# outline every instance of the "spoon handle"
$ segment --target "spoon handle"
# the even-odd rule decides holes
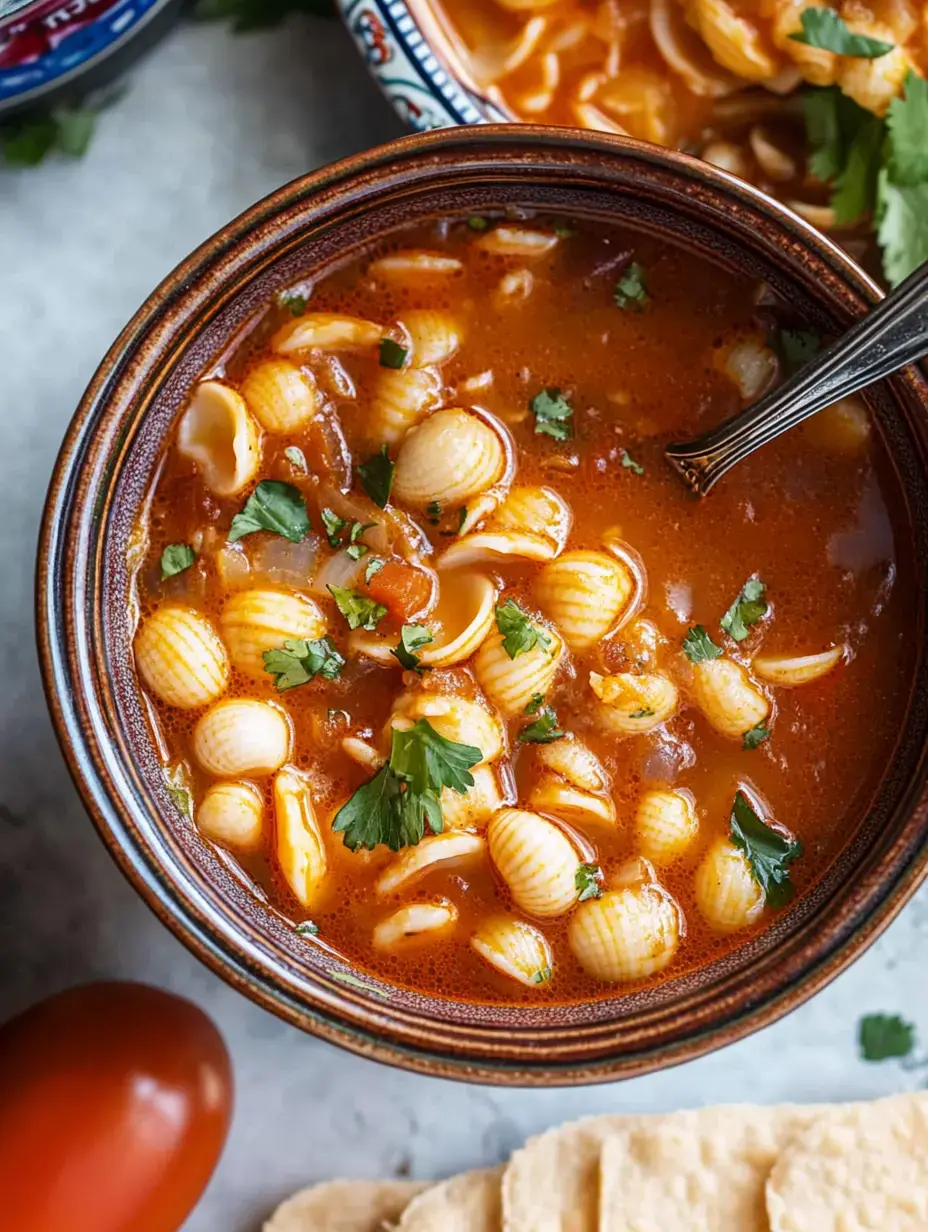
[[[922,357],[928,350],[928,262],[924,263],[839,339],[776,389],[742,412],[692,441],[668,445],[665,454],[696,494],[705,495],[726,472],[746,456],[825,407]]]

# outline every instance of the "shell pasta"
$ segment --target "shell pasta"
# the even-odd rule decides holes
[[[664,441],[701,431],[742,405],[742,378],[762,348],[763,381],[780,380],[804,322],[790,306],[692,255],[604,223],[489,213],[395,232],[354,262],[279,295],[256,328],[188,390],[137,533],[135,664],[168,787],[194,840],[211,846],[292,930],[297,955],[324,947],[361,971],[429,995],[492,1003],[569,1003],[625,994],[711,962],[760,934],[819,877],[863,816],[905,705],[913,610],[898,493],[870,425],[835,446],[832,431],[790,434],[741,466],[701,505],[689,502],[661,459]],[[781,476],[803,476],[784,501]]]

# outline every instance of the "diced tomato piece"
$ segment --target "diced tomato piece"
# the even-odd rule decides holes
[[[369,580],[368,589],[372,597],[387,607],[391,617],[403,623],[407,623],[427,609],[432,599],[432,581],[428,574],[410,565],[397,561],[387,563]]]

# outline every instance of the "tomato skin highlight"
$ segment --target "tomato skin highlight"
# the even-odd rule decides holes
[[[3,1232],[177,1232],[202,1193],[220,1157],[231,1118],[233,1083],[229,1054],[217,1029],[197,1006],[171,994],[139,983],[95,983],[69,989],[37,1004],[0,1027],[0,1186]]]
[[[429,576],[420,569],[399,561],[389,561],[368,581],[368,589],[371,596],[387,607],[391,617],[400,622],[407,623],[427,609],[433,597],[433,585]]]

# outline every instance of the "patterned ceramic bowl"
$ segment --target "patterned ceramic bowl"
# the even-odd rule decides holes
[[[798,1005],[851,962],[889,922],[928,872],[928,647],[923,636],[928,607],[928,389],[911,370],[885,381],[868,397],[898,473],[910,514],[919,611],[911,694],[895,749],[863,823],[816,885],[765,931],[722,959],[656,986],[584,1004],[499,1006],[430,996],[359,973],[334,952],[309,946],[180,812],[168,792],[134,669],[131,558],[136,523],[167,436],[199,375],[272,297],[302,277],[314,277],[400,226],[439,216],[516,208],[630,224],[764,280],[823,333],[839,332],[873,305],[880,292],[844,253],[758,191],[695,159],[635,141],[574,130],[508,125],[416,135],[304,176],[260,202],[201,246],[154,291],[105,356],[68,431],[50,488],[39,553],[37,625],[45,685],[58,733],[83,798],[115,860],[157,913],[200,957],[243,993],[305,1030],[364,1055],[429,1074],[480,1082],[542,1085],[599,1082],[665,1067],[741,1037]]]

